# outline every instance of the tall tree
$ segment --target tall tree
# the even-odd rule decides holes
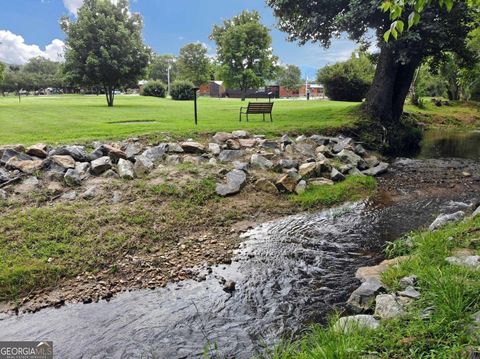
[[[202,43],[192,43],[186,45],[180,49],[180,52],[178,60],[178,65],[179,75],[182,79],[190,81],[196,86],[199,86],[208,82],[210,78],[210,61],[207,55],[207,49]]]
[[[218,59],[222,64],[220,73],[220,77],[224,80],[227,86],[240,88],[242,92],[242,100],[245,100],[247,88],[259,87],[265,84],[265,80],[273,77],[275,66],[277,59],[272,52],[272,39],[268,28],[261,24],[261,18],[258,12],[243,11],[242,13],[229,20],[225,20],[222,25],[215,25],[210,38],[216,42]]]
[[[150,64],[148,68],[148,72],[147,76],[151,79],[155,80],[159,80],[166,84],[168,83],[168,69],[170,66],[170,83],[176,80],[178,75],[177,58],[173,55],[167,54],[162,55],[154,55]]]
[[[2,84],[4,77],[5,66],[4,64],[0,62],[0,85]]]
[[[386,127],[398,127],[404,104],[417,68],[427,56],[435,56],[449,50],[466,56],[464,40],[470,30],[474,25],[472,15],[473,9],[461,1],[457,1],[450,11],[436,3],[426,7],[422,13],[422,21],[399,36],[397,41],[384,42],[384,35],[391,25],[390,14],[381,10],[379,1],[363,0],[341,0],[337,1],[321,0],[310,2],[299,0],[266,0],[279,19],[280,28],[289,33],[291,40],[299,40],[302,44],[310,41],[319,42],[327,48],[332,38],[343,32],[348,33],[349,37],[360,42],[366,42],[370,29],[375,29],[376,38],[380,53],[373,83],[363,108],[372,118],[377,119]],[[399,16],[406,24],[409,11],[405,11]]]
[[[278,72],[278,79],[279,85],[284,87],[287,91],[288,95],[289,95],[293,92],[298,90],[302,85],[301,71],[299,67],[295,65],[289,65],[280,68]]]
[[[144,75],[150,56],[150,50],[144,44],[142,38],[142,19],[140,15],[130,13],[128,0],[119,0],[115,2],[103,0],[85,0],[82,6],[78,11],[77,19],[62,18],[62,27],[66,35],[65,69],[70,78],[79,84],[89,86],[97,86],[103,88],[105,92],[108,106],[114,106],[114,90],[119,87],[133,85]]]

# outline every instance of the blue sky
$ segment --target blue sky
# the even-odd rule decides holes
[[[280,58],[281,62],[300,66],[305,76],[314,77],[317,69],[327,64],[348,58],[351,52],[356,48],[356,44],[345,39],[334,40],[330,49],[324,50],[317,44],[309,44],[300,48],[296,43],[286,42],[286,35],[275,28],[275,19],[270,8],[266,6],[264,0],[178,0],[174,1],[160,0],[133,0],[131,4],[132,11],[140,13],[144,19],[144,41],[158,53],[170,53],[177,54],[180,48],[187,43],[199,41],[206,44],[211,54],[215,54],[215,44],[207,40],[213,25],[233,16],[245,9],[258,10],[263,18],[263,23],[272,29],[273,45],[274,53]],[[24,62],[31,57],[41,55],[55,59],[60,52],[64,36],[58,25],[59,18],[63,15],[71,15],[83,0],[8,0],[2,2],[0,14],[0,61],[9,62]]]

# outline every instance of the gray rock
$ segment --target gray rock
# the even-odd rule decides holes
[[[316,154],[315,151],[316,147],[314,145],[307,143],[300,143],[295,146],[295,150],[303,155],[311,158],[315,158]]]
[[[75,159],[72,157],[68,155],[51,155],[46,162],[50,162],[51,163],[45,165],[49,168],[55,167],[64,171],[64,173],[67,169],[71,169],[75,168],[76,164]]]
[[[298,183],[301,179],[301,176],[296,172],[293,171],[289,172],[281,178],[276,182],[276,187],[277,187],[279,191],[284,192],[294,193],[297,185]]]
[[[67,185],[71,187],[81,186],[81,177],[79,173],[74,169],[68,169],[66,173],[65,172],[64,180]]]
[[[214,155],[216,155],[220,154],[221,150],[221,148],[219,144],[215,143],[209,143],[208,146],[208,151]]]
[[[375,312],[374,317],[382,319],[389,319],[396,318],[405,314],[404,308],[398,300],[396,296],[392,294],[381,294],[376,297],[375,302],[376,300]]]
[[[90,163],[86,162],[77,162],[75,166],[75,170],[79,173],[81,180],[88,178],[89,174],[90,167]]]
[[[141,155],[135,157],[134,172],[137,177],[142,177],[149,173],[153,168],[154,167],[154,163],[148,157]]]
[[[106,153],[104,149],[103,145],[101,145],[95,149],[90,155],[89,153],[89,161],[93,161],[102,157],[106,155]]]
[[[299,164],[298,161],[290,159],[282,159],[278,162],[278,166],[283,169],[287,169],[298,168]]]
[[[184,153],[184,151],[183,149],[179,144],[175,143],[168,143],[168,152],[171,153]]]
[[[183,157],[183,163],[189,163],[193,164],[198,165],[206,161],[206,159],[201,156],[187,155]]]
[[[112,169],[109,169],[103,173],[102,174],[101,176],[104,178],[120,179],[118,178],[120,178],[118,174]]]
[[[227,162],[231,162],[237,160],[241,160],[244,155],[244,151],[242,150],[223,150],[219,155],[218,160],[223,163]]]
[[[278,193],[278,189],[277,188],[270,180],[263,178],[261,178],[255,182],[255,187],[259,190],[265,192],[274,194]]]
[[[100,175],[106,171],[112,168],[112,162],[110,158],[111,157],[105,156],[91,162],[91,170],[92,174],[96,175]]]
[[[293,142],[292,138],[291,140],[290,137],[286,134],[285,134],[281,137],[280,141],[282,144],[287,145],[292,144]]]
[[[366,155],[367,151],[365,149],[361,144],[358,144],[354,146],[354,152],[359,155],[362,156]]]
[[[471,317],[472,323],[469,325],[468,330],[469,333],[476,338],[480,339],[480,311],[477,312],[471,315]]]
[[[217,184],[216,189],[216,193],[221,196],[228,196],[233,195],[239,193],[246,183],[247,178],[245,172],[240,170],[235,169],[229,172],[226,177],[226,184]]]
[[[446,224],[460,221],[462,219],[465,217],[465,212],[461,211],[459,211],[452,214],[443,214],[439,215],[429,227],[430,232],[431,231],[444,227]]]
[[[23,180],[21,184],[16,186],[14,189],[15,192],[20,194],[24,194],[32,192],[36,190],[40,187],[40,183],[36,176],[32,176]]]
[[[330,173],[330,177],[333,181],[337,182],[345,180],[346,177],[339,171],[335,168],[332,168],[331,175]]]
[[[34,159],[24,153],[20,152],[10,148],[6,148],[3,152],[2,156],[0,160],[0,164],[5,165],[11,158],[16,157],[18,161],[19,160],[24,161],[30,161]]]
[[[139,144],[135,143],[128,143],[125,147],[124,151],[128,159],[134,159],[135,156],[141,153],[142,149],[142,148]]]
[[[270,149],[274,149],[278,148],[278,144],[277,142],[265,140],[260,143],[260,146],[263,148]]]
[[[304,180],[302,180],[296,185],[295,189],[295,193],[300,194],[304,193],[306,191],[307,187],[307,182]]]
[[[321,165],[320,165],[315,162],[308,162],[310,163],[305,163],[299,166],[299,173],[302,177],[307,179],[309,178],[316,177],[320,175]]]
[[[331,186],[335,184],[334,183],[332,180],[325,178],[317,178],[309,180],[309,184],[312,186],[323,186],[327,185]]]
[[[118,191],[116,191],[113,193],[112,200],[112,204],[117,204],[121,202],[122,200],[122,193]]]
[[[401,280],[400,278],[399,284],[402,289],[405,289],[409,287],[415,287],[417,283],[417,276],[413,275],[405,277],[404,276]]]
[[[155,163],[163,160],[168,149],[168,145],[166,144],[160,144],[160,145],[150,148],[143,152],[142,155],[143,156],[147,158],[151,161]]]
[[[472,213],[471,218],[475,218],[480,215],[480,206]]]
[[[95,186],[90,186],[85,192],[81,194],[81,198],[86,199],[84,200],[89,200],[95,198],[97,195],[97,187]]]
[[[235,169],[241,170],[245,172],[248,172],[249,163],[238,161],[234,161],[234,163],[233,164]]]
[[[67,192],[61,196],[61,199],[65,200],[72,201],[76,199],[77,195],[76,191],[70,191],[68,192]]]
[[[0,190],[0,200],[6,201],[8,198],[8,194],[5,190],[1,189]]]
[[[11,178],[10,174],[7,171],[2,168],[0,168],[0,184],[4,183],[10,180]]]
[[[446,261],[453,265],[456,265],[472,269],[480,269],[480,256],[476,255],[457,255],[459,256],[454,256],[446,258]]]
[[[379,165],[380,163],[380,162],[376,156],[372,156],[365,158],[365,160],[366,164],[367,162],[368,167],[375,167]]]
[[[90,159],[90,157],[83,146],[78,146],[75,145],[71,146],[63,146],[58,148],[54,150],[50,153],[50,156],[55,155],[64,155],[71,156],[75,161],[82,162],[88,162]]]
[[[312,135],[311,137],[310,135],[310,139],[314,141],[317,145],[322,146],[322,145],[326,145],[330,142],[330,138],[328,137],[323,136],[319,135]]]
[[[201,144],[197,142],[191,141],[188,141],[180,143],[180,145],[185,153],[191,153],[189,154],[196,153],[202,153],[205,151],[205,147]]]
[[[389,167],[389,164],[384,162],[379,163],[381,164],[366,170],[362,173],[368,176],[377,176],[383,174],[387,172]]]
[[[418,299],[421,297],[421,293],[417,291],[414,287],[410,286],[409,286],[403,290],[397,293],[400,296],[409,298],[414,299]]]
[[[347,302],[348,307],[355,313],[362,313],[369,310],[371,308],[375,301],[376,296],[384,291],[385,289],[381,281],[376,278],[370,278],[370,279],[362,283],[350,296]]]
[[[41,159],[45,159],[48,155],[48,149],[46,145],[44,144],[36,144],[27,148],[26,151],[27,155],[33,156]]]
[[[232,131],[232,136],[235,138],[247,138],[249,137],[249,133],[246,131],[242,130]]]
[[[127,179],[130,180],[134,179],[134,170],[133,165],[130,161],[122,159],[119,159],[117,166],[118,175],[123,179]]]
[[[263,156],[258,154],[253,154],[251,157],[250,162],[253,167],[264,169],[269,169],[273,168],[273,162],[272,162]]]
[[[182,163],[182,158],[180,155],[174,154],[176,155],[170,155],[166,157],[165,162],[170,165],[177,165],[181,163]]]
[[[348,149],[352,147],[353,145],[353,141],[352,139],[347,137],[347,138],[340,137],[336,139],[335,140],[336,144],[333,147],[333,152],[338,153],[345,149]]]
[[[360,156],[349,150],[344,149],[338,153],[337,156],[339,158],[345,163],[352,165],[353,167],[357,167],[361,170],[364,170],[368,168],[367,164]]]
[[[301,135],[297,137],[295,141],[299,143],[301,142],[305,142],[307,139],[308,138],[304,135]]]
[[[20,171],[24,173],[31,174],[42,169],[42,168],[44,164],[42,160],[20,160],[16,157],[13,157],[9,159],[5,165],[6,168],[12,170],[16,170]]]
[[[352,331],[358,330],[369,329],[376,329],[380,326],[380,322],[371,315],[365,315],[359,314],[361,315],[349,316],[340,318],[333,326],[334,331],[340,333],[348,333]]]

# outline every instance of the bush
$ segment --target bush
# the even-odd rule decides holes
[[[148,81],[144,86],[140,93],[140,95],[145,96],[149,96],[165,98],[166,96],[166,88],[165,84],[160,81]]]
[[[326,94],[331,100],[340,101],[354,101],[358,102],[364,99],[373,81],[375,70],[374,66],[366,54],[360,52],[352,54],[352,58],[344,62],[340,62],[320,69],[317,76],[319,82],[324,85]]]
[[[194,91],[192,90],[194,87],[193,83],[188,81],[176,81],[172,84],[171,89],[171,96],[173,100],[193,100],[194,98]]]

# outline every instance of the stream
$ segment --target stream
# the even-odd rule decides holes
[[[231,265],[222,265],[214,268],[205,281],[197,282],[192,280],[170,285],[163,289],[135,291],[118,295],[108,302],[104,301],[90,304],[69,304],[59,309],[46,309],[34,314],[26,314],[0,321],[0,340],[53,340],[55,358],[200,358],[206,352],[213,357],[244,359],[262,353],[265,347],[277,343],[280,338],[295,338],[312,323],[325,323],[330,313],[343,310],[345,301],[359,283],[354,277],[357,267],[377,264],[382,258],[382,249],[387,241],[391,241],[410,231],[428,225],[440,211],[452,212],[463,208],[456,201],[470,201],[473,193],[462,189],[442,191],[422,191],[420,182],[417,189],[398,187],[393,198],[388,192],[381,193],[371,200],[348,204],[317,213],[296,215],[264,224],[246,233],[244,240]],[[467,168],[478,175],[480,167],[480,134],[472,133],[471,146],[464,146],[465,137],[459,135],[458,140],[442,141],[446,137],[427,135],[419,160],[400,160],[393,164],[390,176],[414,174],[428,171],[429,166],[462,169]],[[236,290],[232,293],[224,292],[220,278],[236,281]],[[470,147],[474,148],[476,155],[472,157]]]

